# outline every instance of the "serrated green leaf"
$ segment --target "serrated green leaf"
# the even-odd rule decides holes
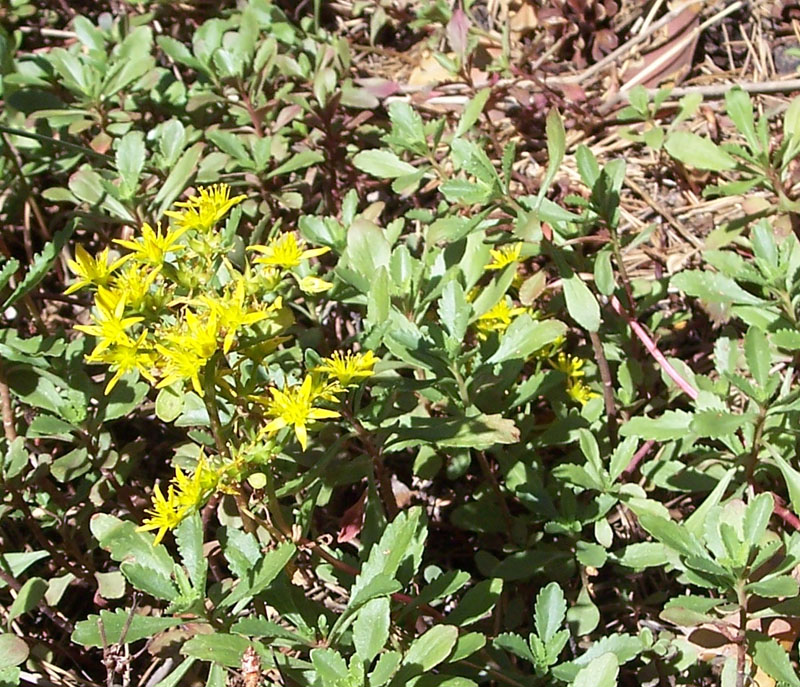
[[[800,681],[790,660],[788,653],[772,638],[757,632],[747,631],[747,644],[751,651],[753,662],[771,677],[791,687],[800,687]]]
[[[454,137],[461,137],[471,129],[475,124],[480,116],[491,93],[491,89],[487,87],[478,91],[472,99],[466,105],[457,125]]]
[[[539,591],[536,599],[534,613],[534,620],[537,634],[546,645],[560,628],[566,615],[567,606],[562,589],[557,582],[551,582]]]
[[[113,612],[109,611],[101,611],[100,615],[92,615],[87,619],[77,623],[71,637],[72,641],[83,646],[102,648],[103,642],[100,630],[100,622],[102,624],[106,640],[109,646],[120,643],[122,632],[128,622],[130,614],[130,609],[118,609]],[[124,643],[133,643],[141,639],[152,636],[164,630],[184,623],[186,619],[178,617],[155,617],[134,613],[127,632],[124,638]]]
[[[632,418],[619,429],[622,437],[634,436],[644,439],[651,439],[661,441],[674,440],[683,438],[687,435],[693,418],[692,414],[678,410],[669,410],[657,418],[636,417]]]
[[[691,132],[679,130],[671,133],[665,141],[664,147],[671,156],[688,165],[702,170],[719,171],[734,169],[737,163],[731,156],[711,141]]]

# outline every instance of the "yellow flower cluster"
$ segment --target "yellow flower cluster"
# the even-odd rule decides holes
[[[97,337],[97,344],[88,361],[109,365],[112,373],[105,390],[109,393],[125,373],[136,372],[159,388],[183,382],[203,396],[202,374],[209,360],[219,351],[226,355],[236,346],[242,336],[279,339],[278,333],[292,322],[289,310],[283,307],[282,287],[288,285],[284,277],[292,277],[304,293],[321,293],[333,285],[307,273],[301,277],[291,271],[312,257],[323,254],[328,248],[306,249],[293,233],[282,233],[266,245],[251,247],[264,255],[238,269],[225,257],[230,247],[222,244],[216,226],[229,210],[247,197],[241,195],[230,198],[230,187],[221,184],[199,189],[199,195],[175,205],[181,210],[167,212],[174,225],[165,229],[144,223],[138,236],[114,241],[129,252],[110,262],[107,247],[94,259],[81,245],[76,248],[75,259],[68,263],[78,278],[67,290],[68,294],[83,288],[96,289],[92,324],[76,326],[78,330]]]
[[[323,359],[322,364],[305,376],[302,384],[288,385],[281,389],[275,387],[269,388],[270,396],[253,396],[252,399],[263,406],[267,417],[271,418],[263,431],[267,434],[274,434],[286,427],[292,427],[295,435],[304,451],[307,446],[307,426],[310,422],[339,417],[340,412],[320,407],[319,402],[338,402],[338,395],[372,375],[374,366],[378,360],[370,350],[366,354],[349,352],[345,354],[337,351],[331,357]]]
[[[201,451],[196,468],[192,475],[185,474],[180,467],[175,466],[175,474],[167,490],[167,497],[164,496],[158,485],[155,486],[152,499],[152,508],[145,511],[150,515],[138,529],[140,531],[158,530],[153,544],[158,544],[163,538],[167,531],[175,528],[192,511],[202,506],[216,489],[226,468],[211,468]]]
[[[575,401],[584,406],[591,399],[598,396],[581,378],[585,376],[585,372],[582,368],[586,361],[580,358],[560,352],[556,357],[550,359],[550,363],[555,369],[564,373],[567,379],[566,386],[567,394]]]
[[[77,278],[66,292],[89,288],[95,292],[90,324],[76,325],[76,329],[97,339],[87,361],[108,365],[110,374],[105,390],[108,394],[126,373],[141,376],[156,388],[175,387],[194,390],[213,409],[215,395],[220,393],[241,406],[242,416],[264,418],[262,427],[249,428],[242,442],[260,446],[257,452],[234,445],[226,447],[226,455],[200,459],[193,474],[187,475],[178,468],[165,493],[157,486],[142,530],[157,530],[156,543],[215,492],[229,490],[246,476],[249,456],[274,454],[288,436],[277,434],[289,427],[304,451],[315,422],[341,416],[334,407],[348,389],[371,375],[377,360],[373,353],[335,353],[303,376],[301,383],[267,387],[262,394],[237,391],[242,363],[262,365],[265,357],[291,338],[284,333],[294,320],[286,302],[298,293],[320,294],[333,285],[314,275],[308,260],[327,253],[328,248],[310,248],[293,232],[280,232],[263,245],[251,246],[240,265],[229,259],[233,243],[216,226],[245,196],[230,197],[230,188],[222,184],[203,189],[168,213],[170,227],[143,225],[138,235],[114,241],[125,251],[118,259],[111,258],[107,247],[94,258],[80,245],[69,263]],[[297,374],[287,370],[284,377],[291,379]]]

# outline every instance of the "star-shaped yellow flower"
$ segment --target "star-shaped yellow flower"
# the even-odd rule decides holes
[[[120,258],[109,264],[108,259],[110,250],[106,248],[98,254],[96,258],[91,256],[82,245],[78,244],[75,250],[75,260],[68,260],[68,264],[73,273],[77,276],[78,280],[67,288],[64,293],[70,294],[88,286],[107,286],[113,272],[126,261],[126,257]]]
[[[255,263],[288,269],[298,266],[304,260],[327,253],[331,248],[325,247],[305,250],[305,241],[298,239],[294,232],[287,232],[273,239],[266,245],[252,245],[248,249],[262,254],[262,257],[256,258]]]
[[[314,393],[314,383],[311,375],[306,375],[302,384],[284,387],[283,391],[276,388],[270,388],[271,399],[264,397],[253,398],[266,406],[267,414],[273,418],[263,430],[268,433],[274,433],[287,426],[292,426],[296,437],[304,451],[307,446],[307,426],[310,421],[336,418],[341,415],[336,411],[314,407],[314,400],[320,396]]]
[[[191,197],[187,201],[175,203],[176,207],[184,208],[183,212],[167,211],[164,214],[175,219],[178,227],[183,230],[191,229],[203,232],[210,230],[226,215],[231,208],[246,199],[247,195],[240,195],[230,198],[230,187],[226,184],[215,184],[208,187],[202,187],[198,189],[199,195]]]

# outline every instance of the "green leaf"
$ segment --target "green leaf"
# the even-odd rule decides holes
[[[761,147],[759,143],[755,128],[753,109],[750,97],[747,92],[737,86],[727,91],[725,95],[726,107],[726,112],[733,121],[736,127],[744,136],[753,153],[759,152]]]
[[[389,107],[389,114],[392,126],[391,136],[386,138],[387,142],[413,151],[423,155],[428,151],[428,147],[425,132],[423,121],[418,112],[407,103],[403,102],[393,102]]]
[[[371,221],[359,218],[354,221],[347,233],[347,247],[345,253],[345,257],[349,265],[358,272],[365,281],[367,285],[371,284],[378,269],[382,267],[390,270],[391,248],[383,230]],[[365,291],[369,291],[369,286]]]
[[[599,305],[591,291],[579,276],[571,271],[567,276],[562,273],[562,284],[568,312],[573,319],[582,327],[591,333],[599,330],[601,320]]]
[[[19,577],[25,570],[38,561],[49,557],[50,554],[46,551],[31,551],[29,552],[22,552],[0,553],[0,567],[14,578]],[[5,580],[0,579],[0,589],[4,588],[6,584]]]
[[[154,218],[159,219],[185,189],[196,170],[198,162],[205,146],[203,142],[197,142],[183,153],[173,168],[156,195],[153,203],[157,208]]]
[[[451,625],[435,625],[413,642],[403,660],[403,665],[412,665],[420,667],[424,674],[445,660],[450,654],[458,638],[458,629]]]
[[[20,638],[12,634],[2,634],[0,637],[0,670],[22,664],[28,657],[29,653],[29,649],[26,643]]]
[[[565,618],[567,608],[563,592],[558,582],[552,582],[538,592],[535,604],[534,617],[536,632],[543,643],[547,644],[560,628]]]
[[[20,265],[19,261],[13,258],[6,260],[4,257],[0,263],[1,267],[0,268],[0,290],[6,287],[12,277],[17,271]]]
[[[446,618],[448,623],[462,627],[469,625],[487,616],[495,606],[500,597],[503,587],[503,581],[498,578],[485,580],[477,584],[467,592],[454,610]]]
[[[284,542],[275,549],[266,553],[256,567],[251,585],[241,580],[236,588],[220,602],[219,606],[223,608],[228,607],[248,597],[252,598],[267,588],[284,569],[296,552],[296,546],[290,542]]]
[[[701,558],[708,558],[696,538],[683,527],[674,521],[647,513],[638,513],[639,520],[641,527],[658,540],[682,554],[688,556],[695,556]]]
[[[774,500],[771,493],[763,493],[756,496],[748,505],[743,520],[742,529],[744,541],[754,548],[759,545],[766,531],[774,509]]]
[[[402,160],[396,155],[390,151],[378,149],[360,151],[353,159],[353,163],[355,167],[364,172],[380,178],[395,178],[413,174],[418,170],[412,165]]]
[[[667,137],[664,146],[669,154],[683,163],[698,169],[714,171],[720,171],[734,169],[737,164],[733,158],[710,140],[699,136],[691,132],[679,130],[673,132]]]
[[[8,609],[6,622],[10,623],[20,616],[34,609],[43,599],[48,587],[47,582],[43,579],[38,577],[34,577],[27,580],[19,590],[16,597]]]
[[[594,267],[594,274],[596,287],[604,296],[611,296],[614,292],[616,287],[611,259],[611,250],[601,250],[596,257]]]
[[[774,333],[771,338],[775,346],[792,350],[800,350],[800,331],[787,329],[781,329]],[[800,102],[800,97],[798,97],[798,102]]]
[[[572,687],[616,687],[619,668],[619,663],[617,657],[612,653],[607,653],[594,659],[590,664],[580,670],[572,684]]]
[[[366,664],[370,664],[375,657],[384,647],[389,636],[390,620],[390,605],[388,597],[374,598],[362,606],[353,625],[353,641],[358,657]]]
[[[674,440],[684,438],[687,434],[693,419],[693,415],[684,411],[676,410],[669,410],[657,418],[636,417],[632,418],[620,428],[620,434],[624,437],[633,436],[645,439],[651,439],[661,441]]]
[[[179,596],[179,591],[169,577],[157,572],[151,568],[134,562],[125,561],[120,564],[120,570],[135,588],[157,598],[169,601],[176,601]]]
[[[311,661],[317,673],[322,680],[323,684],[334,685],[340,680],[346,680],[348,676],[348,666],[344,659],[338,652],[330,648],[319,648],[311,651],[310,654]]]
[[[453,652],[448,659],[449,662],[456,663],[473,654],[483,648],[486,644],[486,636],[481,632],[471,632],[460,635]]]
[[[118,198],[119,190],[115,187],[105,183],[103,178],[94,170],[88,166],[84,166],[73,174],[68,183],[70,191],[79,199],[94,207],[99,207],[107,211],[113,216],[126,222],[133,223],[137,220],[130,211]]]
[[[557,110],[553,108],[548,113],[546,120],[546,133],[548,156],[548,163],[547,170],[538,194],[538,198],[542,199],[549,189],[562,163],[566,149],[566,135],[562,118]]]
[[[139,131],[131,131],[122,138],[116,153],[116,167],[122,179],[122,186],[123,190],[122,197],[127,199],[133,196],[137,190],[140,176],[144,166],[146,152],[143,133]]]
[[[468,205],[484,203],[488,201],[492,194],[492,188],[481,182],[473,182],[463,179],[449,179],[440,185],[440,190],[446,199],[452,203],[462,203]]]
[[[534,657],[524,639],[517,634],[509,633],[502,633],[493,640],[493,644],[495,647],[512,653],[519,657],[532,663],[534,662]]]
[[[592,190],[600,175],[600,168],[595,157],[590,148],[581,143],[577,148],[575,156],[576,164],[582,179],[588,188]]]
[[[765,334],[761,328],[755,326],[751,326],[746,333],[744,344],[745,354],[749,370],[753,378],[761,388],[765,388],[769,380],[771,358],[768,341]]]
[[[102,622],[106,640],[109,646],[120,642],[122,632],[127,623],[130,616],[130,609],[118,609],[114,612],[103,610],[99,615],[92,615],[87,619],[77,623],[71,637],[73,641],[83,646],[103,648],[102,636],[99,628]],[[133,643],[141,639],[150,637],[163,630],[183,624],[186,619],[179,617],[155,617],[134,613],[127,632],[124,638],[124,643]]]
[[[690,431],[698,436],[702,437],[717,438],[724,437],[735,432],[746,423],[754,419],[752,415],[746,414],[738,414],[717,410],[704,410],[695,412],[691,420],[690,427]]]
[[[184,565],[188,572],[194,588],[202,594],[205,589],[206,577],[208,566],[207,560],[203,550],[203,529],[200,514],[196,511],[182,520],[174,532],[176,542]]]
[[[788,653],[773,639],[757,632],[747,631],[747,643],[752,655],[753,662],[771,677],[780,682],[791,687],[800,687],[800,681],[790,660]]]
[[[514,359],[525,360],[534,352],[564,335],[566,331],[566,326],[562,321],[550,319],[539,321],[533,319],[527,314],[522,314],[514,320],[500,338],[500,343],[496,351],[487,361],[490,365]]]
[[[401,658],[400,652],[394,651],[388,651],[380,656],[373,671],[369,675],[369,683],[370,687],[380,687],[389,681],[392,677],[400,664]]]
[[[478,120],[486,104],[491,93],[491,88],[487,87],[478,91],[474,97],[466,105],[455,130],[454,137],[461,137],[471,129]]]
[[[316,151],[304,150],[294,155],[266,176],[267,179],[308,167],[324,160],[324,155]]]
[[[241,667],[241,660],[244,653],[251,646],[258,648],[259,644],[241,636],[222,633],[208,634],[196,635],[182,645],[180,650],[183,655],[196,658],[205,661],[212,661],[218,664],[237,669]]]
[[[77,223],[71,222],[68,226],[56,233],[51,241],[47,243],[40,253],[35,255],[23,278],[3,304],[3,309],[8,308],[31,291],[47,275],[63,247],[71,237],[77,227]]]
[[[746,591],[756,595],[769,598],[796,597],[800,588],[797,581],[788,575],[782,575],[751,583],[746,586]]]
[[[155,408],[156,416],[164,422],[172,422],[180,416],[183,410],[184,395],[183,390],[176,385],[160,389],[155,402]]]
[[[403,425],[393,429],[392,436],[386,446],[386,450],[397,451],[425,444],[432,444],[438,447],[471,448],[478,450],[485,450],[497,444],[513,444],[519,441],[520,433],[513,420],[506,418],[499,414],[449,418],[439,417],[433,418],[409,416]]]
[[[111,515],[101,513],[97,513],[91,517],[90,527],[91,532],[97,539],[101,547],[110,552],[112,559],[116,561],[131,560],[142,566],[150,568],[163,577],[170,578],[172,573],[174,563],[166,548],[160,544],[154,546],[154,535],[144,532],[138,532],[135,524],[128,521],[123,521]]]
[[[794,468],[768,444],[766,445],[783,476],[786,483],[789,494],[791,504],[794,512],[800,512],[800,473]]]
[[[439,317],[450,335],[458,342],[463,342],[472,313],[471,305],[467,300],[462,286],[457,280],[453,279],[444,286],[438,306]]]

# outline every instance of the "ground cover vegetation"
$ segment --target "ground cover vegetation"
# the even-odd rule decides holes
[[[696,685],[800,687],[796,641],[800,632],[800,387],[798,383],[800,271],[800,98],[793,99],[799,11],[791,2],[626,3],[613,0],[209,2],[7,0],[0,8],[0,222],[0,622],[0,685],[403,687]]]

